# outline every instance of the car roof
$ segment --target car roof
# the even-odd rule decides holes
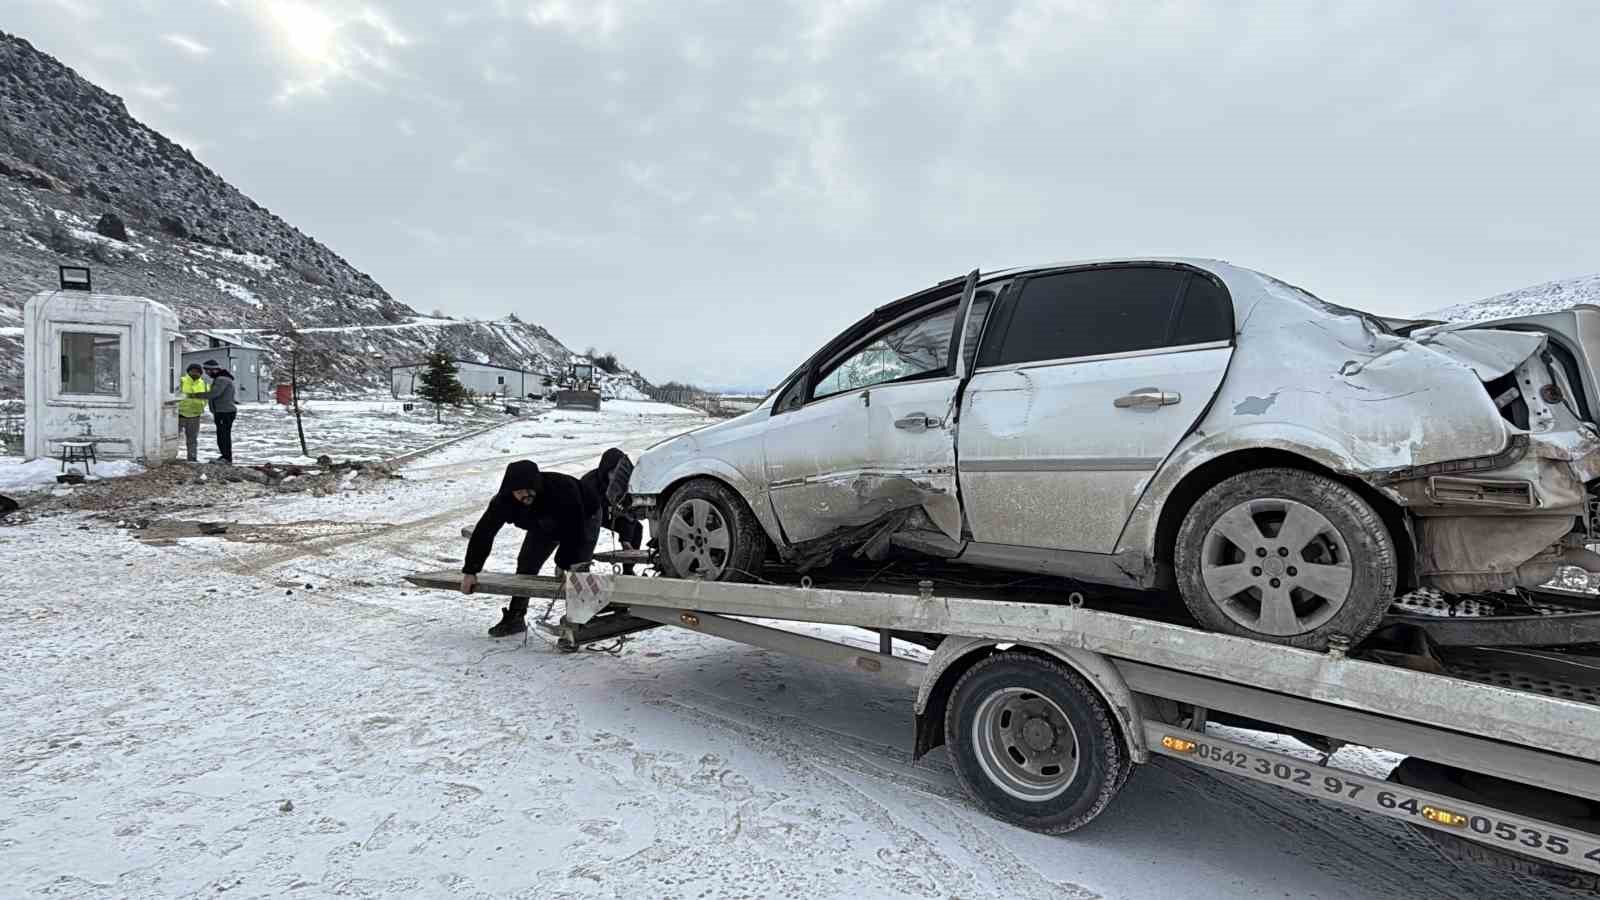
[[[1040,264],[1017,266],[982,272],[981,279],[986,281],[992,278],[1013,277],[1034,272],[1068,268],[1149,264],[1182,265],[1220,273],[1218,269],[1239,268],[1226,261],[1212,258],[1168,256],[1132,256],[1063,260]]]
[[[1385,330],[1391,330],[1388,323],[1372,314],[1330,303],[1303,289],[1270,275],[1214,258],[1170,256],[1130,256],[1071,260],[979,271],[979,285],[1040,272],[1089,267],[1145,265],[1186,267],[1211,274],[1224,284],[1233,302],[1236,321],[1245,322],[1254,306],[1263,300],[1281,302],[1308,302],[1334,313],[1359,315],[1378,323]],[[780,385],[788,381],[797,373],[841,344],[855,339],[862,332],[885,318],[899,315],[928,303],[943,299],[962,288],[966,275],[943,280],[876,307],[815,352],[780,381]],[[1278,288],[1287,288],[1300,295],[1292,299]]]

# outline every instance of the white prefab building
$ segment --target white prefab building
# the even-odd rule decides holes
[[[505,399],[521,399],[544,396],[548,389],[544,386],[545,376],[539,372],[460,360],[452,360],[458,368],[457,378],[464,387],[479,395],[501,397]],[[416,396],[420,375],[428,368],[423,364],[390,367],[392,395],[397,398]]]
[[[196,331],[189,334],[188,346],[195,349],[188,349],[182,355],[183,369],[192,363],[202,363],[214,359],[234,376],[236,397],[239,402],[268,402],[271,389],[271,374],[268,364],[271,350],[234,336],[206,331]]]
[[[158,463],[174,458],[179,444],[177,413],[179,365],[183,342],[176,313],[160,303],[144,298],[62,290],[39,293],[28,301],[24,310],[25,455],[28,459],[59,456],[61,442],[92,441],[98,458],[123,457]]]

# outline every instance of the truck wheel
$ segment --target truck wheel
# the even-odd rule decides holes
[[[758,576],[766,554],[766,537],[759,522],[735,493],[720,482],[703,478],[689,481],[669,496],[660,521],[659,566],[664,577],[697,578],[709,581],[750,581]]]
[[[1185,604],[1202,625],[1211,630],[1310,649],[1325,650],[1332,635],[1343,635],[1357,643],[1375,629],[1394,598],[1398,579],[1397,555],[1387,529],[1374,509],[1350,487],[1319,474],[1286,467],[1249,471],[1224,480],[1201,497],[1188,512],[1178,532],[1174,554],[1177,579]]]
[[[1048,833],[1068,833],[1088,823],[1106,807],[1125,781],[1132,761],[1104,700],[1080,675],[1058,662],[1021,652],[1000,652],[979,661],[958,680],[946,708],[945,729],[956,775],[964,788],[993,817],[1033,830]]]

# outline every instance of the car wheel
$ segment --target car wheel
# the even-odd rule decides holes
[[[710,581],[748,581],[758,577],[766,554],[766,537],[759,522],[741,499],[724,484],[710,479],[696,479],[685,484],[672,493],[666,502],[660,522],[659,566],[663,575],[676,578],[697,578]]]
[[[1351,488],[1321,474],[1295,469],[1277,468],[1251,471],[1228,478],[1203,495],[1188,512],[1177,535],[1174,559],[1179,586],[1188,609],[1207,629],[1311,649],[1323,650],[1335,634],[1357,643],[1375,629],[1394,598],[1398,577],[1397,555],[1389,533],[1375,510]]]
[[[945,731],[954,771],[965,790],[996,818],[1044,833],[1064,833],[1080,828],[1098,815],[1121,788],[1133,763],[1104,699],[1082,677],[1061,663],[1028,653],[1002,651],[978,662],[958,680],[946,708]]]

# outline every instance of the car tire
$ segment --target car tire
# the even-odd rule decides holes
[[[1288,468],[1268,468],[1237,474],[1212,487],[1186,513],[1173,548],[1176,577],[1186,606],[1206,629],[1321,651],[1336,634],[1355,644],[1376,629],[1396,594],[1399,564],[1393,542],[1377,511],[1349,486],[1318,473]]]
[[[1068,833],[1087,824],[1103,811],[1125,783],[1133,763],[1105,700],[1082,676],[1060,662],[1031,653],[1010,651],[987,656],[962,675],[955,685],[945,710],[945,739],[959,783],[992,816],[1027,829],[1051,834]]]
[[[697,578],[710,581],[741,582],[756,580],[766,557],[767,539],[760,523],[741,498],[723,483],[700,477],[685,483],[669,496],[659,520],[658,548],[658,566],[663,576],[675,578]]]

